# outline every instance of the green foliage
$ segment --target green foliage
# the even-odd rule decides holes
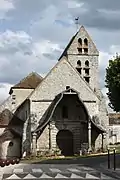
[[[110,101],[109,105],[114,111],[119,112],[120,112],[120,56],[117,55],[113,60],[109,60],[109,64],[106,70],[106,78],[105,83],[106,81],[106,87],[108,88],[108,92],[107,94]]]

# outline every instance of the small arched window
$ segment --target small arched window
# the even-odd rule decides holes
[[[81,61],[79,59],[77,62],[78,67],[79,66],[81,66]]]
[[[87,61],[89,60],[85,61],[85,66],[89,67],[89,61]]]
[[[9,146],[13,146],[13,142],[11,141],[9,144]]]
[[[82,45],[82,39],[80,37],[78,40],[78,43],[81,47]]]
[[[84,40],[84,45],[88,46],[88,41],[86,37]]]

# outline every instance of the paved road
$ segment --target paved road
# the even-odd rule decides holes
[[[3,173],[3,176],[0,178],[3,180],[11,179],[12,180],[22,179],[26,179],[30,180],[34,179],[38,180],[39,179],[79,179],[87,179],[91,180],[96,179],[110,179],[120,179],[120,178],[119,174],[113,173],[112,171],[108,171],[100,166],[101,162],[103,165],[104,163],[107,159],[107,157],[95,157],[93,158],[83,158],[68,160],[51,160],[45,161],[35,164],[21,164],[12,166],[4,167],[6,168],[1,168],[1,173]],[[4,170],[4,174],[3,172]]]

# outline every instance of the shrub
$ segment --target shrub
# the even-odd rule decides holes
[[[116,142],[115,145],[120,145],[120,142]]]
[[[109,145],[113,145],[114,144],[110,142]]]

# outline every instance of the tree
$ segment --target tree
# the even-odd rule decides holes
[[[120,112],[120,56],[116,55],[113,60],[109,60],[109,64],[107,68],[106,69],[106,78],[105,83],[106,81],[106,87],[108,88],[108,92],[107,94],[110,101],[109,105],[114,111],[119,112]]]

